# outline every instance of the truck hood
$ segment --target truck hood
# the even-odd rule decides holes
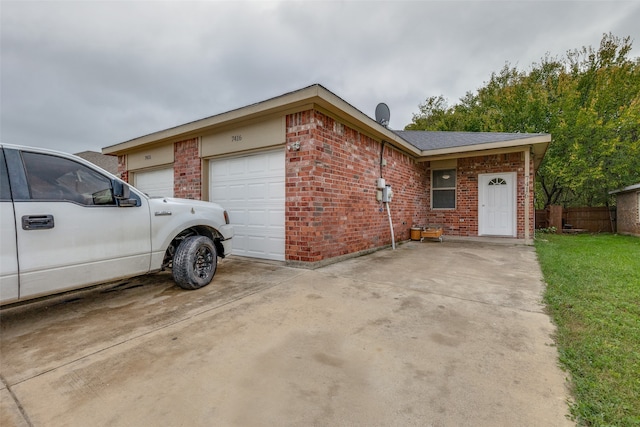
[[[162,244],[154,244],[153,247],[166,247],[173,238],[180,232],[191,227],[207,226],[214,229],[221,234],[224,240],[232,238],[233,234],[233,230],[232,226],[226,223],[225,211],[219,204],[215,203],[197,200],[162,197],[163,198],[147,198],[151,217],[152,235],[156,237],[163,236],[161,239]]]

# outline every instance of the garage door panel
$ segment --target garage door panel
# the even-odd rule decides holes
[[[265,166],[268,166],[270,162],[270,158],[269,154],[264,156],[252,156],[247,159],[247,172],[259,175],[264,173],[265,170]]]
[[[246,210],[234,209],[227,208],[227,207],[223,205],[227,211],[230,217],[230,219],[232,218],[233,219],[232,223],[239,223],[241,224],[246,222],[247,220],[247,212]]]
[[[269,165],[269,172],[274,175],[274,176],[279,175],[280,169],[281,171],[280,159],[272,159],[272,160]]]
[[[226,208],[229,213],[231,222],[234,228],[233,254],[269,259],[284,260],[285,234],[285,163],[284,149],[248,155],[242,157],[214,160],[210,161],[210,200],[218,202]]]
[[[245,166],[246,160],[243,158],[236,158],[234,159],[229,159],[227,166],[226,174],[229,176],[242,176],[245,172],[246,168]]]
[[[284,181],[280,181],[282,182],[277,182],[269,183],[268,187],[268,191],[269,197],[273,202],[284,202],[285,198],[285,188]]]
[[[265,209],[261,210],[254,209],[249,211],[248,225],[252,227],[267,228],[268,224],[265,220],[268,215],[267,211]]]
[[[225,177],[229,176],[228,165],[219,164],[214,170],[214,168],[210,168],[210,178],[212,182],[216,182],[216,178],[219,177]]]
[[[266,239],[261,235],[247,235],[247,244],[248,246],[247,253],[260,257],[264,256],[265,253],[267,253],[267,245],[268,239]]]
[[[246,252],[245,256],[250,256],[258,258],[264,258],[268,256],[275,258],[279,256],[284,258],[284,251],[280,252],[274,252],[272,247],[281,246],[284,248],[284,239],[272,237],[273,238],[264,238],[264,236],[258,235],[253,235],[251,236],[247,236],[246,240],[248,249]]]
[[[233,241],[233,251],[237,250],[236,246],[242,248],[247,247],[247,236],[243,235],[234,234]],[[247,256],[243,253],[239,255],[242,255]]]
[[[246,184],[233,184],[226,187],[228,201],[229,200],[233,202],[238,202],[243,203],[246,199]]]
[[[134,186],[151,197],[173,197],[174,193],[174,175],[173,168],[165,168],[156,170],[135,172],[134,175]]]
[[[284,218],[285,214],[284,209],[280,210],[276,209],[271,209],[268,213],[268,222],[271,227],[273,227],[284,230]]]
[[[250,201],[266,201],[269,199],[267,191],[267,185],[264,183],[258,183],[254,184],[247,184],[246,189],[247,199]]]
[[[217,194],[220,199],[227,199],[230,195],[227,187],[223,186],[211,185],[210,188],[210,193]]]
[[[277,247],[282,248],[280,252],[274,253],[277,257],[282,259],[283,261],[285,257],[284,249],[285,245],[285,239],[282,237],[272,237],[267,240],[268,241],[268,245],[270,248]]]

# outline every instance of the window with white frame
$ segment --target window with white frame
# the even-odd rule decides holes
[[[431,201],[432,209],[456,209],[456,169],[432,170]]]

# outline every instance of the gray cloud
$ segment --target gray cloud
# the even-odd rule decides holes
[[[640,3],[619,1],[552,2],[542,1],[432,1],[232,2],[210,1],[188,2],[6,1],[1,2],[1,142],[54,148],[72,152],[94,150],[163,129],[234,109],[313,84],[320,83],[371,117],[378,102],[385,102],[391,107],[391,128],[404,128],[426,97],[443,94],[453,104],[468,91],[474,91],[507,63],[525,69],[548,53],[561,57],[568,50],[590,45],[597,47],[603,33],[632,37],[640,44]]]

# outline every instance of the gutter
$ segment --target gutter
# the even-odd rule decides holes
[[[640,190],[640,183],[633,185],[620,189],[607,192],[611,195],[626,192],[636,190]]]

